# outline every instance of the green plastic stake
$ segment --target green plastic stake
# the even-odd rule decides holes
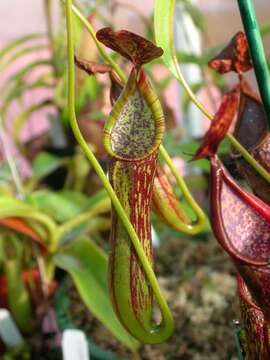
[[[270,127],[270,77],[269,73],[263,44],[253,2],[253,0],[238,0],[238,4],[243,24],[248,41],[250,52],[257,81],[262,101],[268,118],[268,123]]]

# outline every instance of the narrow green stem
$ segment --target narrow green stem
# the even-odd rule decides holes
[[[196,222],[192,224],[183,224],[185,227],[185,232],[190,234],[191,236],[200,232],[205,228],[206,222],[206,217],[204,213],[192,196],[182,177],[180,176],[173,163],[170,157],[164,148],[165,147],[160,147],[160,153],[163,158],[167,164],[175,178],[178,185],[180,187],[185,198],[190,205],[197,217]]]
[[[74,69],[73,32],[72,19],[72,0],[65,0],[66,8],[67,37],[68,49],[68,106],[70,119],[70,123],[76,139],[80,145],[100,179],[109,196],[116,211],[127,231],[137,254],[140,260],[143,269],[151,285],[158,304],[159,304],[162,315],[162,323],[164,331],[170,333],[173,326],[173,322],[171,313],[161,291],[153,270],[151,264],[150,264],[138,237],[136,232],[130,222],[124,210],[111,185],[97,160],[87,144],[84,140],[81,134],[77,123],[75,111],[75,105],[74,86],[75,84]]]
[[[247,38],[249,46],[250,53],[252,60],[255,73],[257,80],[258,86],[267,117],[269,126],[270,126],[270,77],[268,69],[267,61],[261,36],[260,31],[257,20],[256,15],[255,9],[252,0],[238,0],[238,4],[243,24]]]
[[[227,133],[226,136],[228,140],[229,140],[231,144],[243,157],[256,171],[258,173],[269,183],[270,183],[270,175],[250,154],[237,140],[232,134]],[[194,94],[189,86],[186,82],[177,63],[177,68],[179,76],[179,81],[189,96],[191,101],[201,110],[204,115],[208,117],[209,121],[214,119],[214,115],[209,112],[196,98]]]
[[[178,172],[170,158],[170,157],[163,145],[160,145],[160,154],[169,167],[176,179],[177,183],[191,207],[196,215],[198,220],[196,226],[188,226],[191,228],[186,230],[191,234],[194,234],[201,230],[205,224],[206,217],[202,210],[198,205],[192,196],[183,179],[179,176]],[[111,65],[123,82],[126,82],[127,78],[123,72],[117,64],[107,53],[104,48],[101,44],[97,39],[94,30],[91,25],[73,4],[72,9],[73,13],[77,16],[80,21],[85,25],[96,45],[100,53],[106,62],[107,62]],[[192,96],[192,91],[190,90],[188,95]],[[185,82],[185,80],[182,76],[182,81]],[[193,93],[194,101],[196,100]]]
[[[126,81],[126,77],[124,73],[116,62],[110,57],[96,37],[95,31],[89,22],[83,15],[76,6],[72,4],[72,10],[74,14],[86,28],[94,41],[97,48],[105,61],[111,65],[111,66],[115,71],[124,83]]]
[[[54,252],[54,251],[56,247],[56,237],[57,229],[56,225],[53,220],[46,215],[38,212],[35,210],[32,211],[28,209],[15,207],[7,207],[9,208],[4,208],[0,210],[0,218],[17,217],[36,221],[41,224],[44,229],[46,229],[47,234],[46,239],[45,243],[44,241],[45,246],[50,250],[48,251]]]

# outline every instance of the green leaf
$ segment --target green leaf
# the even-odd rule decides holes
[[[41,190],[32,194],[27,197],[27,202],[31,204],[36,206],[39,210],[53,218],[58,222],[62,223],[74,218],[77,215],[83,212],[91,209],[95,212],[106,212],[110,210],[110,200],[105,190],[99,191],[89,198],[87,198],[77,192],[68,191],[58,192],[54,192],[47,190]]]
[[[33,163],[33,169],[32,167],[33,175],[34,177],[40,178],[44,177],[50,174],[54,171],[60,166],[61,166],[63,162],[63,158],[61,158],[46,152],[41,152],[35,159]]]
[[[31,83],[28,81],[21,81],[13,83],[11,83],[12,85],[6,90],[5,88],[5,93],[2,94],[2,98],[3,100],[1,108],[2,116],[5,117],[5,115],[9,106],[14,100],[18,100],[22,95],[28,91],[34,90],[38,88],[53,88],[52,75],[51,73],[45,73],[36,79]]]
[[[0,163],[0,182],[6,182],[11,180],[12,178],[12,176],[9,165],[6,161]]]
[[[62,197],[71,202],[77,206],[81,209],[83,209],[87,208],[88,202],[90,201],[85,194],[82,193],[78,191],[66,190],[64,190],[60,192]]]
[[[22,49],[20,49],[9,57],[2,65],[0,62],[0,71],[2,72],[5,68],[9,66],[15,61],[22,57],[23,57],[27,54],[32,53],[37,54],[35,53],[41,50],[47,49],[47,46],[45,45],[33,45]]]
[[[7,281],[8,291],[8,302],[9,308],[16,323],[22,331],[29,332],[31,329],[31,324],[30,320],[32,315],[31,306],[29,295],[26,287],[24,283],[21,278],[22,270],[23,256],[22,258],[23,250],[23,246],[18,237],[17,239],[17,235],[10,234],[6,235],[5,240],[6,244],[4,245],[5,255],[5,259],[3,264],[4,274]]]
[[[8,214],[10,213],[8,212],[12,212],[13,208],[14,209],[24,212],[31,212],[35,211],[35,208],[28,204],[26,204],[23,202],[19,200],[9,196],[0,196],[0,217],[4,217],[13,216]]]
[[[13,141],[14,139],[15,143],[20,143],[20,133],[22,128],[25,123],[29,118],[32,113],[38,111],[43,108],[49,106],[53,105],[52,104],[50,99],[46,99],[48,100],[43,100],[42,102],[33,104],[26,109],[24,110],[14,119],[12,131]]]
[[[39,208],[43,213],[45,213],[57,221],[57,222],[62,223],[72,218],[81,212],[82,210],[78,204],[74,203],[68,199],[61,195],[61,193],[52,192],[47,190],[42,190],[32,194],[28,196],[27,201],[32,204]]]
[[[173,42],[173,26],[174,16],[175,0],[156,0],[154,10],[154,23],[156,44],[162,48],[164,52],[162,56],[162,59],[164,63],[177,79],[181,81],[179,75],[178,65],[174,47]]]
[[[137,348],[139,344],[122,326],[118,320],[112,308],[109,298],[109,292],[107,282],[107,272],[108,262],[106,254],[97,246],[92,241],[88,239],[81,238],[74,241],[70,244],[59,249],[58,253],[54,256],[53,260],[56,265],[57,266],[65,270],[70,274],[83,301],[89,310],[95,316],[124,344],[129,348],[133,350]]]
[[[0,50],[0,59],[2,60],[5,55],[11,51],[15,49],[19,46],[35,39],[40,39],[45,37],[45,34],[39,33],[30,33],[9,43],[4,47],[1,49]]]
[[[105,209],[105,206],[108,210],[109,212],[110,206],[110,199],[105,189],[101,189],[103,190],[98,191],[87,200],[86,207],[84,210],[87,210],[91,208],[104,207]]]

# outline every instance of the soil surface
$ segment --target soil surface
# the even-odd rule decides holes
[[[213,238],[206,241],[200,241],[177,239],[168,239],[155,251],[156,265],[156,271],[160,285],[167,299],[175,321],[175,331],[170,340],[163,344],[153,346],[143,345],[136,354],[131,354],[89,313],[81,302],[77,293],[71,282],[68,282],[69,292],[71,299],[71,315],[76,325],[84,330],[101,348],[113,351],[120,357],[124,356],[128,359],[159,360],[238,360],[235,341],[235,334],[239,317],[238,303],[236,292],[235,270],[227,256]]]

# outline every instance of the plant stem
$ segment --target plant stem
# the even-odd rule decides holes
[[[79,10],[77,7],[72,4],[72,10],[77,17],[80,21],[86,28],[90,34],[95,43],[97,47],[97,48],[105,61],[108,62],[119,76],[122,81],[124,82],[126,81],[126,77],[124,73],[118,65],[108,54],[104,49],[100,42],[96,39],[95,31],[89,22],[83,15]]]
[[[264,48],[257,20],[256,15],[255,9],[252,0],[238,0],[238,4],[243,24],[247,38],[249,46],[250,53],[252,60],[255,73],[261,97],[265,110],[268,120],[268,124],[270,127],[270,77],[268,69],[267,60],[265,55]]]
[[[95,156],[85,141],[79,129],[77,122],[75,111],[75,100],[74,87],[75,83],[74,64],[73,37],[72,14],[72,0],[65,0],[66,8],[67,37],[68,49],[68,107],[70,118],[70,123],[76,139],[81,147],[84,151],[87,157],[100,179],[109,196],[116,211],[127,231],[146,275],[151,286],[157,302],[159,304],[162,315],[162,321],[160,325],[162,329],[163,334],[172,332],[173,324],[172,315],[161,291],[154,272],[137,235],[112,187]]]
[[[0,218],[17,217],[26,219],[30,221],[34,221],[40,224],[46,231],[46,239],[44,239],[44,244],[50,252],[54,252],[57,246],[56,239],[57,228],[55,222],[48,216],[36,210],[29,210],[29,208],[23,208],[25,207],[20,208],[17,206],[12,207],[4,207],[0,209]]]
[[[160,153],[163,158],[167,164],[175,178],[177,183],[181,190],[185,198],[191,207],[195,214],[196,214],[197,218],[196,222],[195,222],[191,224],[184,224],[185,228],[185,233],[187,233],[191,235],[197,234],[198,233],[204,229],[206,224],[206,217],[204,213],[192,196],[188,188],[183,179],[179,174],[172,161],[170,157],[163,146],[161,146],[160,149]]]

